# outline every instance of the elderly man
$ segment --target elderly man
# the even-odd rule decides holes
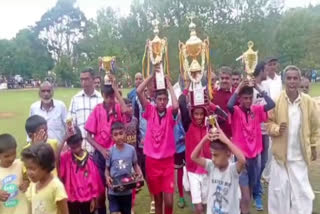
[[[81,72],[80,77],[81,85],[83,89],[74,96],[71,101],[69,109],[69,113],[73,120],[74,124],[79,127],[84,137],[86,136],[86,132],[84,126],[88,118],[92,111],[96,106],[98,104],[104,102],[100,92],[96,91],[94,87],[94,73],[92,68],[88,68]],[[89,153],[93,153],[94,149],[85,139],[82,147],[86,148]]]
[[[48,126],[48,137],[51,139],[56,139],[60,143],[62,143],[65,133],[65,129],[66,125],[65,125],[67,114],[67,110],[65,104],[61,101],[53,99],[54,92],[53,87],[51,83],[45,80],[40,86],[39,91],[39,95],[41,100],[36,102],[31,105],[30,110],[30,116],[35,115],[39,115],[43,117],[47,120]]]
[[[270,120],[267,124],[267,129],[273,141],[272,148],[274,158],[271,164],[271,170],[269,186],[269,191],[268,214],[288,213],[295,214],[312,214],[314,194],[308,178],[308,168],[310,161],[316,160],[316,146],[320,139],[320,124],[315,101],[309,96],[303,93],[299,92],[299,88],[301,79],[301,70],[295,66],[289,66],[284,69],[286,89],[280,95],[276,103],[275,109],[270,112]]]
[[[135,88],[130,91],[127,96],[127,97],[132,103],[134,107],[135,104],[135,99],[136,101],[137,94],[136,90],[138,87],[143,81],[143,77],[141,73],[139,72],[135,74]]]

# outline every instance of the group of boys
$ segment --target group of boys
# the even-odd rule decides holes
[[[258,64],[254,73],[254,78],[244,78],[227,67],[222,67],[219,71],[219,81],[213,80],[213,99],[202,106],[191,106],[189,89],[190,83],[186,83],[180,94],[176,94],[169,78],[165,77],[167,90],[154,90],[154,75],[151,75],[144,80],[140,72],[135,75],[136,87],[128,96],[129,100],[123,99],[118,90],[115,78],[109,75],[111,85],[102,85],[101,94],[94,89],[94,77],[92,69],[83,70],[80,77],[83,90],[73,97],[69,109],[74,125],[79,127],[85,139],[83,145],[92,157],[100,173],[101,179],[108,188],[108,197],[110,213],[131,214],[137,189],[114,193],[112,189],[114,179],[134,172],[139,179],[145,178],[152,199],[150,213],[163,214],[172,214],[175,182],[175,165],[187,164],[183,176],[185,189],[191,192],[191,197],[194,213],[249,213],[252,197],[257,210],[263,210],[261,176],[265,173],[265,179],[269,183],[268,210],[269,214],[290,213],[311,213],[314,196],[308,178],[308,164],[317,157],[315,147],[320,136],[320,128],[315,102],[307,95],[299,90],[302,78],[300,69],[294,66],[289,66],[284,70],[286,87],[283,92],[281,79],[277,72],[278,62],[277,58],[270,58]],[[106,214],[105,194],[101,193],[97,201],[97,213]],[[218,117],[216,126],[208,128],[205,118],[215,113]],[[29,136],[32,141],[41,140],[47,133],[38,133]],[[183,189],[181,194],[182,173],[178,171],[178,185],[181,199],[183,197]],[[184,207],[186,201],[180,200],[180,207]],[[182,142],[186,145],[181,150],[178,144]],[[154,66],[155,74],[160,67]],[[271,153],[270,136],[272,140],[272,156]],[[268,165],[272,169],[268,174],[267,169]]]

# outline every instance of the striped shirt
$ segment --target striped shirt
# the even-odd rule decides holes
[[[89,96],[85,94],[84,90],[82,90],[79,92],[72,98],[69,109],[69,114],[68,118],[72,117],[73,119],[74,125],[78,126],[82,132],[82,136],[85,137],[87,136],[86,132],[84,128],[86,122],[89,116],[93,110],[96,106],[98,104],[103,102],[103,98],[99,92],[95,90],[93,94]],[[94,150],[93,148],[85,139],[83,142],[83,147],[88,150],[91,154]]]

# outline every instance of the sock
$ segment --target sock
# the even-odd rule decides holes
[[[177,182],[179,194],[180,198],[183,198],[184,197],[183,186],[183,168],[181,168],[177,170]]]
[[[165,214],[173,214],[173,208],[171,207],[166,207],[165,205]]]

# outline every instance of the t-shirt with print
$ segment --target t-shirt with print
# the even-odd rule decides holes
[[[209,182],[209,190],[207,204],[207,214],[240,214],[240,206],[239,199],[240,201],[239,180],[239,174],[237,170],[236,163],[229,163],[228,167],[223,171],[222,171],[213,164],[212,160],[206,159],[206,167],[205,167],[208,172]]]
[[[29,211],[27,199],[24,193],[22,193],[19,189],[19,185],[22,183],[23,179],[23,163],[18,159],[16,159],[9,168],[4,168],[0,167],[0,186],[1,190],[6,192],[10,194],[8,200],[4,202],[0,202],[0,213],[3,214],[28,214],[28,209]]]
[[[138,124],[138,122],[137,118],[133,117],[132,117],[131,121],[126,123],[125,125],[126,129],[126,142],[131,145],[135,147],[136,147],[137,141]]]
[[[28,199],[31,203],[32,210],[32,214],[57,214],[58,212],[56,203],[65,199],[67,199],[67,195],[63,185],[61,181],[57,177],[53,177],[53,178],[46,186],[41,189],[37,191],[36,190],[36,183],[30,183],[30,185],[26,193],[26,195]]]
[[[253,101],[252,105],[263,105],[263,106],[267,104],[262,94],[260,94],[254,87]],[[263,93],[266,93],[270,98],[270,91],[267,84],[264,83],[265,81],[260,84],[257,84],[261,91],[262,89]],[[261,123],[261,131],[263,135],[267,135],[268,134],[265,126],[265,123]]]
[[[230,115],[232,131],[233,141],[241,150],[244,154],[246,158],[254,158],[261,153],[263,148],[262,143],[262,137],[260,124],[267,120],[267,114],[264,109],[264,106],[258,105],[252,105],[249,112],[245,112],[238,106],[234,106],[234,112]]]
[[[120,176],[127,175],[131,175],[132,173],[133,166],[137,163],[137,157],[136,152],[134,147],[128,144],[124,144],[124,146],[120,151],[115,145],[111,148],[110,153],[110,157],[106,159],[106,167],[110,169],[109,170],[111,178],[114,178]],[[131,194],[131,190],[129,190],[121,192],[117,192],[111,191],[113,190],[109,188],[108,193],[111,195],[127,195]]]
[[[156,107],[149,103],[148,103],[142,116],[147,120],[147,130],[145,138],[144,149],[144,154],[149,157],[156,159],[160,159],[164,158],[173,157],[176,151],[174,133],[174,127],[176,123],[176,118],[173,117],[172,107],[168,107],[164,115],[160,116],[158,112]]]

